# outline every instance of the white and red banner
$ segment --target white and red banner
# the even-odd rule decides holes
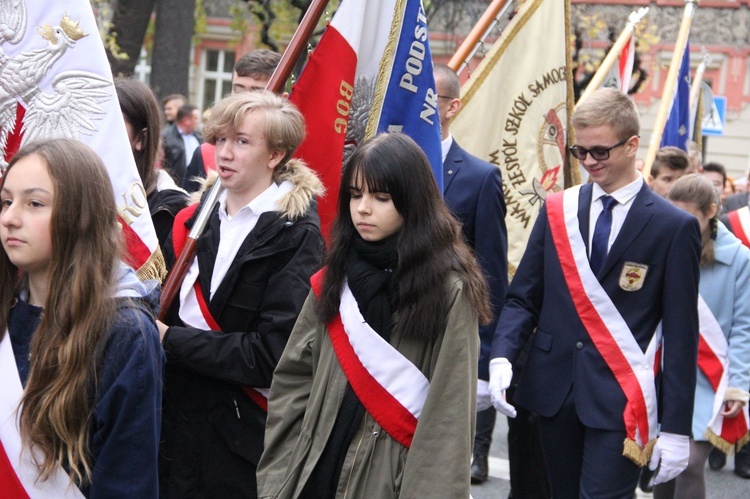
[[[431,162],[438,184],[442,186],[442,158],[437,104],[426,23],[420,0],[361,0],[342,2],[308,61],[290,96],[290,100],[301,110],[306,119],[307,135],[295,154],[313,168],[324,183],[326,194],[320,199],[318,208],[323,235],[327,237],[331,223],[335,217],[342,163],[365,138],[382,131],[401,131],[412,137],[424,150]]]
[[[725,452],[729,452],[734,449],[735,444],[744,444],[748,439],[748,432],[750,428],[750,419],[747,404],[735,418],[726,418],[721,414],[725,406],[725,395],[728,387],[729,345],[721,327],[703,298],[699,295],[698,310],[700,328],[698,362],[698,367],[707,378],[715,392],[711,418],[705,436],[711,443]],[[741,387],[744,391],[747,387]]]
[[[4,499],[76,499],[85,497],[73,483],[65,471],[59,466],[47,481],[38,480],[38,469],[34,463],[31,450],[23,446],[19,429],[18,418],[23,390],[9,334],[7,329],[0,344],[0,423],[0,496]]]
[[[564,188],[566,152],[570,115],[573,109],[572,78],[570,72],[570,0],[526,0],[461,90],[462,107],[451,127],[451,132],[461,146],[471,153],[497,166],[502,171],[504,196],[507,208],[506,222],[508,233],[508,269],[512,278],[523,254],[534,222],[547,195]],[[571,173],[571,183],[579,183],[577,170]]]
[[[602,86],[607,87],[617,88],[623,93],[627,95],[630,88],[631,81],[634,64],[635,46],[635,33],[633,33],[630,38],[628,43],[624,46],[616,62],[610,70]]]
[[[367,324],[349,287],[345,284],[342,292],[339,313],[327,326],[336,356],[353,390],[367,411],[390,436],[406,447],[410,447],[422,409],[429,391],[430,383],[420,370]],[[320,295],[324,271],[319,271],[311,280],[314,293]]]
[[[627,398],[625,410],[623,414],[627,436],[625,444],[624,455],[643,467],[647,463],[657,436],[657,405],[655,376],[660,364],[661,322],[644,354],[624,319],[591,269],[587,255],[586,246],[581,235],[578,220],[578,209],[580,185],[549,196],[546,204],[550,230],[571,297],[581,320],[598,351],[612,372]]]
[[[729,212],[727,216],[733,233],[740,240],[744,246],[750,248],[750,207],[746,206],[739,209]]]
[[[3,0],[0,4],[0,18],[4,27],[0,32],[0,161],[5,165],[23,144],[33,140],[65,137],[79,140],[87,144],[99,154],[107,168],[113,184],[120,219],[128,246],[129,262],[142,278],[157,278],[165,269],[149,212],[145,193],[136,168],[113,83],[111,71],[89,0]]]

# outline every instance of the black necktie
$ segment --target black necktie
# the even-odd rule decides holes
[[[595,275],[599,272],[606,258],[608,251],[608,244],[612,222],[612,208],[618,202],[613,197],[606,195],[601,198],[603,208],[597,219],[593,236],[590,258],[590,265],[592,270]]]

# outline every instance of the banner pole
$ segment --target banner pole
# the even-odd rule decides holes
[[[187,272],[194,258],[198,239],[204,230],[214,205],[223,189],[221,183],[218,179],[212,186],[189,234],[183,249],[171,271],[163,287],[160,303],[159,319],[163,320],[174,299],[177,295]],[[277,67],[266,86],[266,90],[279,92],[291,74],[296,62],[312,35],[328,3],[328,0],[313,0],[294,35],[287,46]]]
[[[699,0],[685,0],[685,7],[677,40],[674,49],[667,77],[662,95],[660,107],[658,111],[642,173],[644,178],[648,178],[654,159],[659,148],[671,105],[672,105],[674,89],[684,52],[687,44],[693,16]]]

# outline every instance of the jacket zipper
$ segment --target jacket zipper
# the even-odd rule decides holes
[[[351,480],[357,459],[358,454],[366,432],[363,431],[362,435],[356,449],[351,469],[350,469],[348,478],[347,479],[347,484],[344,493],[344,499],[348,498],[348,492]]]

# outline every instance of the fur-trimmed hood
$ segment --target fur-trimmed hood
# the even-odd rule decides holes
[[[279,200],[280,214],[290,220],[294,220],[306,214],[315,197],[323,195],[325,189],[322,183],[313,170],[308,167],[302,160],[292,158],[284,166],[278,166],[274,174],[274,180],[278,185],[287,180],[294,186],[292,190],[286,194]],[[202,196],[218,179],[218,174],[212,170],[202,184],[201,189],[191,194],[191,204],[199,202]]]

